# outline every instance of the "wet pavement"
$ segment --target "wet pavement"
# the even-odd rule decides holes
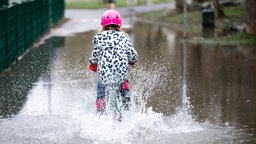
[[[46,36],[36,48],[31,49],[29,53],[11,69],[0,76],[0,143],[6,144],[29,143],[83,144],[125,144],[129,143],[134,144],[167,144],[171,143],[184,144],[213,144],[217,143],[252,144],[256,142],[256,100],[255,93],[256,79],[255,75],[256,69],[256,55],[255,46],[227,45],[197,44],[179,43],[182,39],[182,33],[159,26],[137,21],[128,15],[124,20],[127,28],[131,28],[130,35],[141,59],[135,67],[130,67],[129,80],[133,107],[131,111],[123,112],[123,122],[114,124],[108,117],[100,117],[95,114],[95,99],[97,75],[93,72],[88,70],[89,60],[92,48],[91,41],[99,26],[99,18],[83,18],[75,17],[58,28],[52,29],[50,34]],[[66,16],[77,15],[71,11],[66,11]],[[96,15],[95,11],[89,11],[88,16]],[[80,11],[82,15],[86,16],[84,12]]]
[[[175,8],[175,4],[172,2],[169,3],[158,4],[152,5],[139,6],[133,7],[135,6],[121,7],[122,8],[117,7],[116,10],[119,11],[122,16],[122,17],[126,17],[130,15],[132,11],[134,13],[139,13],[152,11],[164,9],[173,9]],[[90,18],[91,19],[96,18],[100,18],[102,13],[106,10],[108,10],[103,8],[104,9],[97,9],[87,10],[71,9],[67,9],[65,12],[65,17],[70,18],[79,18],[86,19]]]

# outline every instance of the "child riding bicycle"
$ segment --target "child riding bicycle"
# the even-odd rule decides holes
[[[97,111],[99,112],[104,111],[105,107],[105,102],[104,100],[105,96],[106,86],[118,86],[121,92],[122,98],[125,102],[129,102],[130,98],[128,92],[129,91],[127,78],[128,72],[128,64],[134,65],[138,59],[138,55],[131,42],[127,34],[121,30],[122,20],[121,15],[115,10],[108,10],[103,13],[101,20],[101,27],[98,34],[94,35],[93,42],[94,46],[90,60],[91,65],[89,66],[90,70],[97,71],[98,73],[97,95],[96,102]]]

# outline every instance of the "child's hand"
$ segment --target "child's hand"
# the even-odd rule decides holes
[[[93,64],[91,63],[89,67],[89,69],[95,72],[97,71],[97,64]]]

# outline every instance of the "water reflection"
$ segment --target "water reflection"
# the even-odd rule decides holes
[[[8,71],[1,74],[0,79],[0,116],[4,118],[9,117],[16,114],[20,111],[27,99],[27,95],[37,81],[41,78],[45,82],[50,84],[51,77],[50,73],[52,72],[50,67],[52,60],[55,56],[58,49],[63,47],[64,41],[64,37],[53,37],[45,42],[44,44],[37,48],[31,50],[30,54],[26,55],[24,59],[19,62]],[[48,88],[50,89],[50,85]]]
[[[254,95],[256,91],[255,90],[256,79],[254,75],[256,68],[255,61],[255,48],[242,48],[238,46],[220,46],[198,45],[190,45],[190,50],[191,54],[189,55],[189,59],[197,61],[197,70],[193,65],[193,61],[189,61],[190,68],[189,72],[191,72],[189,81],[195,82],[197,86],[193,88],[199,93],[197,94],[192,94],[193,98],[191,99],[196,113],[201,115],[200,118],[207,119],[213,121],[222,123],[226,122],[237,123],[242,125],[249,125],[252,127],[256,127],[255,122],[252,123],[251,120],[256,122],[256,111],[255,100],[256,100]],[[195,57],[193,51],[198,49],[201,57]],[[201,113],[196,112],[200,109]],[[245,53],[246,51],[250,51],[250,53]]]
[[[141,57],[140,66],[152,69],[151,65],[157,65],[153,70],[165,68],[165,70],[160,73],[161,77],[161,81],[163,81],[163,85],[159,84],[159,87],[154,91],[159,91],[155,95],[150,97],[148,103],[149,107],[153,105],[154,110],[169,115],[174,113],[176,108],[181,105],[182,100],[180,96],[183,94],[181,90],[182,86],[183,66],[183,59],[182,55],[183,51],[182,48],[182,44],[179,39],[182,37],[182,32],[175,34],[166,29],[159,26],[153,26],[150,24],[141,23],[137,22],[134,28],[135,36],[134,43]],[[149,29],[151,31],[145,31]],[[181,48],[175,48],[179,46]],[[156,90],[160,88],[162,90]]]
[[[215,33],[214,34],[215,30],[214,28],[207,28],[203,27],[202,30],[202,36],[205,38],[213,38]]]
[[[24,106],[19,115],[35,115],[54,114],[58,114],[71,115],[74,113],[78,113],[85,109],[84,107],[87,106],[84,101],[85,96],[84,91],[87,91],[92,84],[88,81],[96,77],[92,77],[91,75],[87,73],[87,68],[89,64],[88,58],[92,48],[91,39],[92,35],[96,32],[92,31],[87,33],[87,35],[83,34],[79,34],[75,37],[65,37],[62,45],[62,49],[57,51],[57,52],[52,59],[50,55],[50,59],[49,70],[35,83],[35,85],[28,95],[27,97],[29,98],[27,102]],[[80,104],[76,103],[75,99],[82,99]],[[96,80],[91,80],[91,82],[96,82]],[[90,99],[94,97],[85,97]],[[86,101],[89,103],[92,101],[88,100]],[[86,109],[90,111],[90,108]]]
[[[113,127],[104,119],[95,115],[95,98],[97,77],[95,73],[88,70],[89,60],[92,48],[91,40],[96,31],[90,31],[63,38],[51,38],[38,48],[33,49],[28,55],[8,72],[1,76],[1,99],[0,104],[1,116],[5,118],[12,115],[17,114],[13,119],[0,119],[0,143],[29,143],[33,142],[38,143],[132,143],[242,143],[255,142],[255,115],[256,110],[254,93],[256,79],[254,75],[256,67],[255,63],[256,57],[255,47],[243,47],[235,45],[214,45],[181,43],[183,33],[172,31],[162,27],[143,23],[135,23],[132,37],[134,40],[134,44],[141,58],[137,65],[131,69],[129,74],[131,94],[135,108],[130,112],[124,114],[124,120],[118,126],[117,131],[113,131]],[[190,104],[187,108],[184,102]],[[102,132],[109,133],[103,136]]]
[[[148,67],[155,62],[161,67],[166,67],[168,75],[166,72],[162,79],[165,83],[164,89],[161,88],[161,92],[154,94],[148,102],[148,106],[153,106],[154,110],[169,115],[175,113],[176,108],[181,106],[182,96],[182,79],[186,75],[187,87],[187,95],[190,103],[192,116],[193,115],[197,121],[208,121],[215,124],[235,126],[239,128],[248,128],[249,133],[255,134],[256,122],[256,99],[255,95],[256,91],[255,86],[256,88],[256,53],[255,46],[244,47],[239,45],[219,45],[197,44],[186,44],[187,56],[185,64],[186,68],[186,74],[182,76],[184,63],[183,55],[184,51],[184,46],[181,42],[182,38],[182,32],[171,32],[162,27],[149,24],[138,23],[135,27],[135,43],[142,57],[145,67]],[[212,37],[212,33],[208,31],[202,35],[208,37]],[[169,35],[175,35],[170,41]]]

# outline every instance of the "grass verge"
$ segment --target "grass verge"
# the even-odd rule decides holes
[[[223,35],[223,29],[225,25],[224,19],[228,19],[234,23],[234,24],[241,25],[245,24],[245,7],[242,5],[238,5],[240,6],[225,7],[224,10],[226,17],[223,19],[215,17],[215,25],[213,37],[205,39],[198,39],[194,37],[200,37],[202,36],[202,13],[200,10],[189,12],[188,13],[188,20],[187,18],[188,26],[188,36],[193,37],[196,39],[188,40],[189,42],[200,43],[215,43],[228,44],[232,43],[250,45],[255,45],[256,43],[256,37],[254,36],[249,35],[244,32],[240,32],[230,35]],[[170,29],[177,31],[182,31],[183,29],[183,13],[178,14],[176,13],[171,13],[167,15],[165,14],[167,10],[159,10],[161,11],[156,11],[152,12],[139,14],[138,17],[139,17],[143,19],[148,19],[152,21],[156,21],[159,22]]]

